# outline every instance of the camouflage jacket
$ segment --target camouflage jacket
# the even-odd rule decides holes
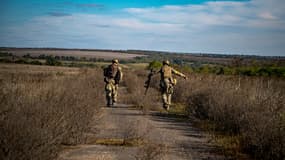
[[[114,80],[115,82],[115,84],[119,84],[123,77],[122,68],[116,64],[112,64],[108,66],[109,67],[104,68],[104,74],[105,78],[104,81],[108,83],[110,80]]]
[[[180,76],[185,78],[186,76],[182,73],[178,71],[167,65],[163,65],[160,70],[159,72],[161,75],[161,80],[165,79],[166,78],[173,78],[172,75],[173,74]]]

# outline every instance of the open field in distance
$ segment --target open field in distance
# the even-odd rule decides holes
[[[81,68],[69,67],[50,66],[43,66],[37,65],[37,66],[21,64],[10,64],[0,63],[0,73],[2,74],[6,73],[11,74],[28,73],[26,74],[46,73],[54,74],[58,73],[62,73],[70,75],[75,75],[79,73],[80,69]]]
[[[67,56],[80,57],[84,57],[88,59],[91,58],[100,58],[108,60],[116,58],[119,59],[123,59],[127,60],[128,59],[132,59],[136,57],[143,57],[147,55],[137,54],[133,54],[125,53],[117,51],[107,51],[91,50],[87,50],[67,49],[40,49],[32,48],[34,49],[18,48],[2,48],[1,47],[0,52],[8,52],[13,54],[14,55],[19,56],[23,56],[28,54],[33,57],[37,57],[44,54],[44,55],[57,56]]]

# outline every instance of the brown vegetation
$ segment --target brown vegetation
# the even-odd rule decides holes
[[[145,95],[145,91],[144,84],[145,83],[147,76],[147,71],[143,70],[126,70],[127,74],[124,75],[124,80],[122,86],[126,86],[127,92],[122,98],[123,98],[124,103],[136,105],[134,106],[142,109],[143,112],[146,113],[151,109],[157,109],[158,106],[160,101],[160,94],[158,90],[154,88],[158,79],[158,77],[157,76],[152,79],[150,86],[150,87]]]
[[[138,152],[135,156],[135,159],[138,160],[161,160],[165,159],[168,149],[166,145],[160,144],[159,144],[148,143],[143,146],[139,148]]]
[[[101,69],[68,69],[59,67],[55,68],[28,67],[23,69],[22,65],[11,70],[9,65],[0,68],[0,149],[0,159],[36,159],[52,159],[56,156],[61,144],[74,144],[83,142],[85,134],[91,121],[96,117],[100,104],[104,98],[100,88],[104,87]],[[235,138],[230,145],[235,145],[236,152],[248,152],[256,159],[282,159],[285,155],[285,83],[284,78],[232,76],[205,74],[191,74],[186,82],[178,77],[178,83],[175,87],[173,98],[174,106],[178,104],[186,106],[182,113],[190,117],[195,117],[208,122],[213,126],[207,128],[213,133],[226,135]],[[138,70],[124,69],[124,80],[120,86],[126,86],[126,93],[120,95],[119,99],[128,104],[133,104],[142,109],[146,114],[148,110],[160,107],[161,100],[159,90],[159,76],[154,76],[147,94],[144,96],[144,84],[148,73],[144,70]],[[161,146],[150,146],[142,146],[138,159],[150,156],[158,158]],[[130,139],[139,137],[135,128],[125,126],[131,128],[126,130],[124,140]]]
[[[85,141],[85,134],[89,129],[90,122],[98,115],[100,103],[102,99],[102,92],[95,88],[101,88],[102,85],[101,70],[94,69],[90,69],[73,70],[78,74],[71,74],[64,68],[54,68],[50,67],[50,71],[45,70],[36,72],[33,72],[41,68],[27,66],[23,66],[23,68],[19,68],[10,72],[1,72],[0,89],[0,159],[7,159],[11,160],[16,159],[54,159],[61,148],[62,144],[68,145],[81,143]],[[5,66],[1,66],[1,71],[6,70],[10,65]]]
[[[285,152],[285,120],[285,83],[284,79],[263,78],[228,76],[202,75],[190,75],[189,81],[185,82],[182,81],[178,83],[174,96],[174,101],[180,103],[185,103],[187,106],[186,110],[189,116],[193,116],[214,122],[215,127],[211,127],[214,132],[221,132],[230,135],[240,137],[238,143],[240,143],[239,149],[252,154],[255,158],[262,159],[280,159],[284,158]]]
[[[235,151],[226,153],[231,157],[235,157],[241,152],[245,152],[250,154],[257,159],[280,159],[284,158],[285,152],[285,99],[285,82],[283,78],[261,77],[229,76],[206,74],[191,74],[186,82],[178,77],[178,84],[175,86],[173,98],[174,106],[185,106],[184,109],[179,109],[179,112],[198,119],[205,120],[211,124],[207,129],[212,133],[218,135],[222,134],[224,137],[220,142],[224,143],[225,147]],[[145,110],[149,110],[153,105],[160,106],[159,81],[159,76],[153,77],[147,97],[142,96],[144,92],[143,84],[147,77],[147,73],[142,71],[134,71],[125,77],[127,87],[131,94],[125,97],[125,101],[135,104]]]

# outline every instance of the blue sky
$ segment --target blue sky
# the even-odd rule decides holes
[[[19,0],[0,0],[0,46],[5,47],[46,47],[69,48],[110,49],[136,49],[204,53],[241,54],[251,54],[273,56],[285,56],[285,0],[279,0],[166,0],[124,0],[122,1],[114,0]]]

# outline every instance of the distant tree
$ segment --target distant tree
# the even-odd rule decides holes
[[[42,65],[42,62],[38,61],[31,61],[30,64],[37,65]]]
[[[52,56],[47,56],[46,59],[46,65],[57,66],[61,65],[61,62],[57,60]]]
[[[159,61],[153,60],[155,61],[150,62],[147,68],[150,69],[157,69],[161,67],[162,65],[163,64]]]
[[[25,58],[32,58],[30,54],[28,53],[23,56]]]
[[[174,64],[181,65],[183,64],[183,60],[179,59],[174,59],[173,62]]]

